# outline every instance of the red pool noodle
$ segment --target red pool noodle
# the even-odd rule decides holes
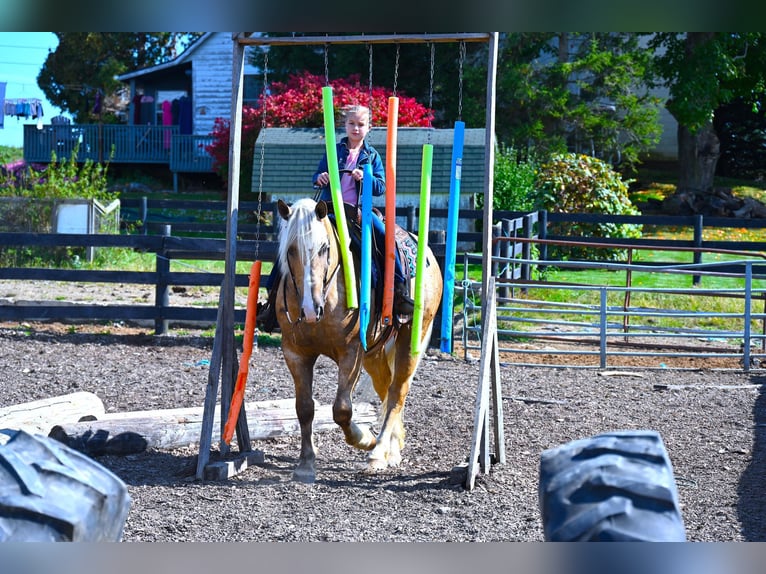
[[[384,325],[391,323],[393,314],[394,277],[395,261],[396,189],[396,156],[398,113],[398,97],[389,97],[387,129],[386,160],[385,242],[385,255],[383,300],[381,321]]]

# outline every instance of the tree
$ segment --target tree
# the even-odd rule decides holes
[[[511,33],[504,38],[498,73],[498,91],[497,111],[498,137],[511,144],[518,150],[545,155],[568,150],[593,156],[630,169],[637,163],[640,155],[658,141],[660,133],[658,99],[651,95],[643,83],[650,61],[650,55],[639,46],[639,36],[627,33]]]
[[[51,103],[70,113],[76,122],[86,123],[98,117],[104,121],[116,121],[116,113],[122,104],[127,106],[126,85],[114,78],[119,74],[164,62],[176,56],[178,48],[182,48],[201,35],[197,33],[182,33],[172,32],[148,33],[56,32],[59,42],[55,51],[50,52],[37,78],[38,84]],[[97,106],[97,100],[101,106],[100,111]]]
[[[679,173],[677,190],[669,205],[685,205],[695,211],[705,208],[700,206],[708,204],[713,192],[713,182],[720,151],[719,140],[713,124],[715,110],[741,96],[752,106],[763,99],[766,88],[766,35],[758,33],[689,32],[685,33],[656,33],[648,43],[657,54],[654,61],[654,84],[667,86],[670,94],[666,106],[678,123],[678,143]]]

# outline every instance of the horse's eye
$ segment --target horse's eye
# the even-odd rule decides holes
[[[329,256],[329,244],[325,243],[319,248],[318,253],[319,256]]]
[[[296,247],[291,245],[291,246],[288,247],[288,255],[293,256],[295,255],[297,251]]]

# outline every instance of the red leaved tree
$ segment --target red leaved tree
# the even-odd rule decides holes
[[[312,127],[319,128],[323,126],[322,89],[325,85],[323,77],[307,73],[291,76],[287,82],[273,82],[269,87],[268,94],[260,96],[256,107],[243,107],[240,176],[240,192],[244,194],[250,190],[253,172],[255,144],[265,117],[265,127]],[[388,119],[388,100],[392,93],[385,88],[373,86],[372,90],[360,83],[360,76],[356,74],[343,79],[331,80],[329,84],[333,89],[333,100],[337,122],[343,107],[356,104],[371,107],[373,126],[386,126]],[[206,149],[214,159],[214,169],[225,181],[228,177],[230,119],[216,118],[212,135],[214,140]],[[398,93],[398,125],[404,127],[428,127],[434,113],[412,98]]]

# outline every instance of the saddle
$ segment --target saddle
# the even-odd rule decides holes
[[[407,289],[407,295],[414,293],[414,277],[416,268],[417,242],[412,234],[397,224],[395,224],[395,242],[405,277],[405,285]],[[372,255],[371,259],[372,277],[371,283],[374,291],[378,309],[380,309],[383,297],[383,272],[385,265],[385,247],[377,244],[373,232],[372,243]],[[361,210],[357,207],[344,203],[345,214],[348,225],[352,254],[357,262],[361,257]],[[329,216],[335,226],[336,221],[332,202],[326,202]],[[373,207],[375,214],[385,222],[385,218],[377,208]],[[405,322],[411,316],[407,315],[399,316],[399,320]]]

